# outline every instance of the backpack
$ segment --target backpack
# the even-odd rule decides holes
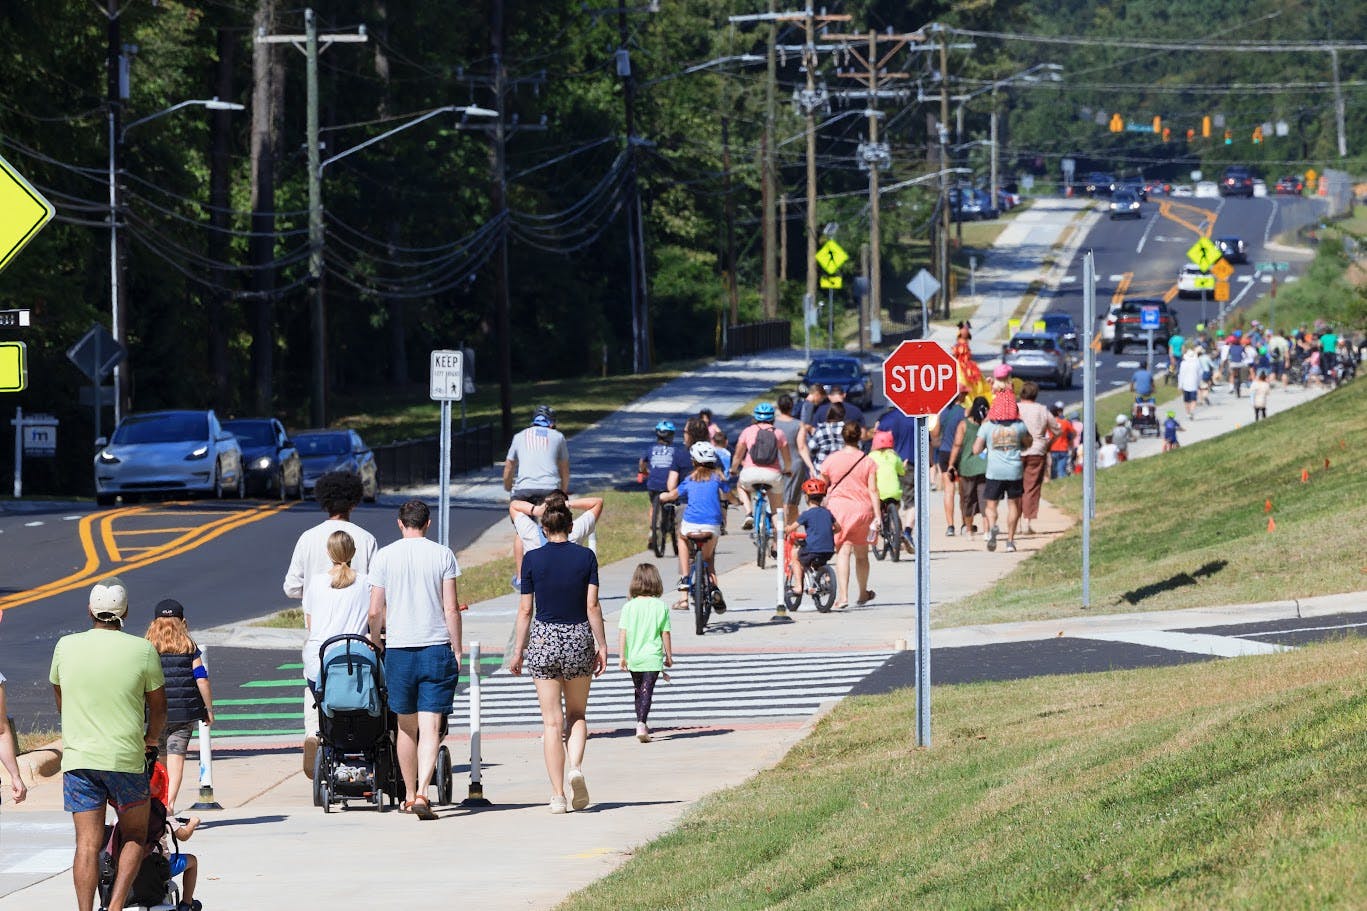
[[[761,425],[756,433],[753,444],[749,448],[750,459],[755,465],[765,467],[779,464],[779,449],[775,432],[772,427]]]
[[[165,903],[171,891],[172,879],[169,857],[161,851],[159,843],[162,836],[168,829],[168,820],[165,805],[154,797],[149,803],[147,851],[131,884],[127,904],[151,907]],[[99,858],[100,865],[99,890],[102,905],[108,904],[117,872],[117,859],[123,842],[122,833],[116,826],[108,826],[105,844]]]

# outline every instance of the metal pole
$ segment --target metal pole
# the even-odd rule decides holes
[[[450,486],[451,452],[451,401],[443,400],[440,404],[440,427],[439,461],[438,543],[444,547],[448,546],[449,538]]]
[[[915,500],[916,525],[914,533],[917,579],[917,623],[915,657],[916,669],[916,692],[917,746],[929,748],[931,744],[931,708],[930,701],[931,667],[929,561],[929,543],[927,529],[929,525],[929,435],[927,419],[921,415],[915,418],[916,440],[915,463]]]
[[[948,187],[949,174],[948,170],[950,166],[947,147],[949,108],[948,61],[948,34],[942,31],[939,53],[940,65],[941,101],[938,128],[940,181],[941,215],[939,254],[939,281],[941,285],[942,318],[949,319],[950,313],[948,239],[951,228]]]
[[[13,493],[14,499],[22,498],[22,442],[23,412],[21,407],[16,407],[16,414],[13,424],[15,429],[14,460]]]
[[[116,342],[122,344],[126,338],[122,329],[124,317],[120,307],[120,267],[118,253],[118,220],[119,202],[117,178],[119,142],[119,119],[121,95],[120,72],[122,53],[118,4],[117,0],[108,0],[107,56],[108,140],[108,194],[110,213],[110,256],[111,330]],[[122,386],[123,372],[119,364],[113,368],[114,402],[114,417],[116,426],[122,414]],[[98,423],[99,403],[97,388],[96,409]]]
[[[785,530],[783,509],[781,505],[779,511],[771,516],[771,520],[775,533],[775,551],[777,555],[775,562],[775,580],[776,610],[772,621],[779,622],[793,622],[786,608],[784,585],[786,563],[784,545],[784,536]],[[796,581],[799,585],[803,584],[803,580],[799,577]]]
[[[815,308],[818,291],[818,279],[816,259],[817,241],[817,183],[815,105],[815,72],[817,65],[817,57],[814,44],[814,20],[810,12],[804,20],[805,30],[805,43],[803,57],[806,78],[807,102],[804,106],[806,119],[806,251],[807,255],[806,290],[808,306]]]
[[[93,379],[95,440],[102,436],[102,413],[101,390],[103,378],[98,375],[99,365],[103,363],[102,358],[100,333],[96,333],[93,341],[95,354],[94,361],[96,368],[96,375]],[[117,429],[118,417],[118,388],[116,383],[115,388],[115,408],[116,412],[115,423]]]
[[[1096,351],[1090,342],[1085,348],[1084,361],[1083,438],[1082,581],[1082,608],[1090,608],[1090,558],[1092,520],[1095,512],[1096,430],[1095,400],[1096,396]],[[1096,316],[1096,283],[1094,255],[1090,250],[1085,254],[1083,266],[1084,323],[1089,332],[1094,331]]]
[[[1335,97],[1335,117],[1337,136],[1337,145],[1339,157],[1344,158],[1347,154],[1345,127],[1345,105],[1339,73],[1339,61],[1337,49],[1331,48],[1329,52],[1331,57],[1332,74]]]
[[[999,163],[998,126],[999,116],[997,107],[998,95],[996,86],[994,85],[992,95],[992,108],[990,122],[990,144],[991,148],[990,169],[990,189],[991,197],[990,204],[995,207],[998,201],[999,185]]]
[[[482,784],[480,659],[480,643],[474,640],[470,644],[470,661],[468,672],[470,681],[469,694],[470,716],[469,726],[470,736],[470,780],[467,798],[462,801],[462,806],[493,806],[484,796]]]
[[[309,271],[308,294],[311,328],[311,382],[310,417],[312,425],[320,428],[326,426],[326,338],[325,307],[322,293],[323,251],[324,239],[319,130],[318,42],[316,18],[312,8],[305,10],[307,99],[306,116],[308,167],[309,241]]]
[[[870,260],[867,274],[869,283],[867,294],[861,304],[861,323],[859,345],[860,351],[864,351],[864,327],[881,315],[881,260],[879,167],[883,160],[878,151],[878,116],[874,113],[877,105],[879,73],[871,70],[868,125],[869,146],[875,157],[869,164],[868,186],[870,210]],[[877,59],[877,33],[869,32],[869,59],[871,63]],[[867,308],[869,319],[864,319],[864,308]]]
[[[806,294],[804,298],[803,327],[804,345],[804,360],[809,362],[811,357],[810,334],[811,322],[814,314],[816,303],[816,299],[814,294]]]
[[[777,316],[779,295],[777,267],[776,232],[777,178],[774,160],[776,139],[775,134],[777,63],[777,20],[771,18],[768,28],[764,129],[761,144],[762,215],[763,219],[762,240],[763,265],[761,270],[763,311],[765,319],[773,319]],[[769,0],[768,9],[771,16],[776,13],[776,0]]]
[[[1152,376],[1153,368],[1154,338],[1154,330],[1150,328],[1147,332],[1147,346],[1146,369]]]
[[[830,350],[834,351],[836,346],[835,342],[833,296],[833,289],[828,289],[828,320],[829,342]]]

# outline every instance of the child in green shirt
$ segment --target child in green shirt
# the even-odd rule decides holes
[[[629,589],[630,598],[623,607],[619,619],[619,668],[630,672],[633,681],[637,722],[636,733],[638,741],[645,743],[651,740],[647,723],[655,684],[663,669],[673,665],[669,607],[662,598],[663,586],[657,569],[652,563],[641,563],[636,567]]]
[[[905,464],[892,447],[894,439],[891,431],[876,431],[873,436],[870,458],[877,465],[876,480],[880,499],[885,503],[891,501],[899,505],[902,501],[902,477],[906,471]]]

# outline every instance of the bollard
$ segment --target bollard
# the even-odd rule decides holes
[[[784,588],[787,557],[784,548],[784,526],[781,522],[785,515],[781,512],[774,515],[771,523],[775,531],[776,573],[776,609],[770,623],[792,623],[796,622],[790,615],[786,607],[785,593]]]
[[[470,715],[469,725],[470,733],[470,780],[467,798],[460,803],[465,807],[490,807],[493,803],[484,797],[481,772],[480,698],[480,644],[473,640],[470,644],[470,686],[469,693]]]
[[[215,799],[213,790],[212,769],[212,750],[210,728],[204,721],[200,721],[198,726],[199,778],[200,785],[198,800],[190,808],[194,810],[223,810],[222,806]],[[201,646],[201,659],[207,667],[206,649]]]

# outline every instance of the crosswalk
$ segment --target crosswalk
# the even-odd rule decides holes
[[[855,684],[885,663],[892,651],[833,651],[827,652],[755,653],[719,653],[678,656],[676,666],[667,672],[671,679],[657,682],[650,719],[652,724],[797,717],[813,714],[823,701],[845,696]],[[481,679],[481,726],[538,727],[542,723],[534,685],[530,676],[516,677],[503,670]],[[589,724],[635,722],[632,681],[628,673],[618,670],[614,662],[607,673],[593,682],[589,706]],[[469,723],[470,693],[464,688],[457,696],[451,720],[452,728]]]

